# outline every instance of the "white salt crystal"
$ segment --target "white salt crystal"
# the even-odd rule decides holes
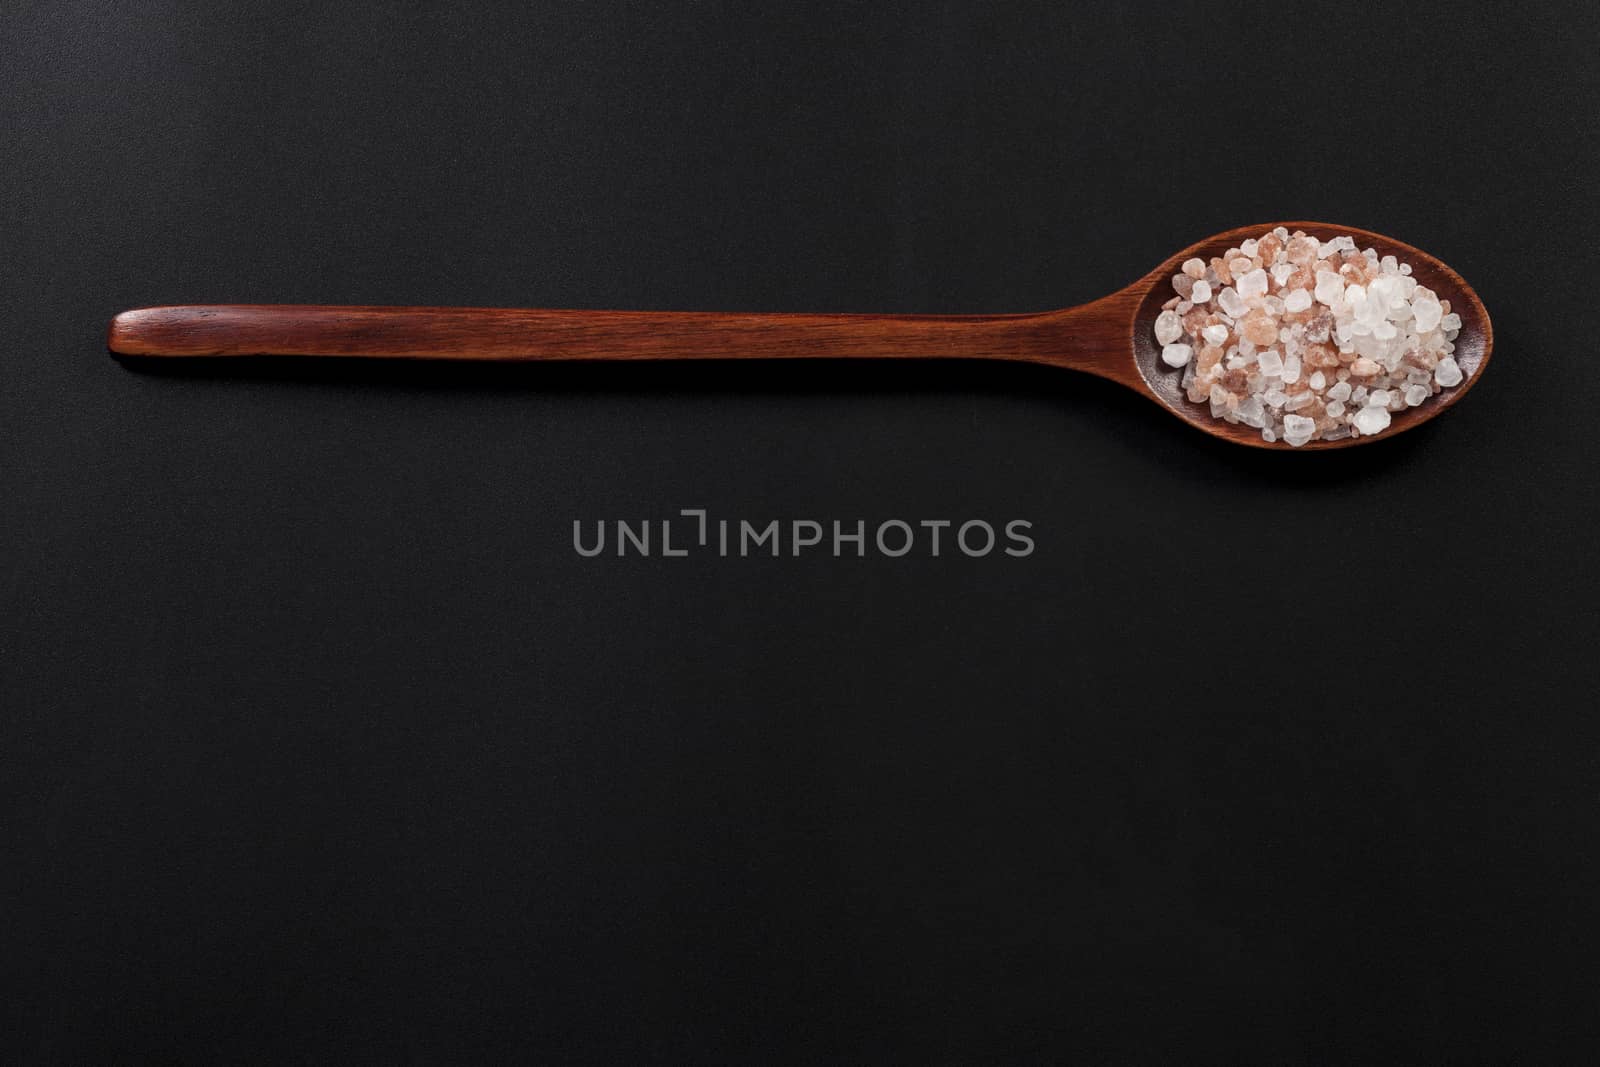
[[[1192,278],[1199,279],[1203,277],[1206,267],[1205,262],[1198,258],[1191,258],[1183,262],[1180,268],[1184,274],[1188,275]]]
[[[1192,356],[1192,347],[1185,344],[1167,344],[1162,349],[1161,358],[1166,365],[1175,368],[1183,367],[1189,362]]]
[[[1380,310],[1387,312],[1398,308],[1404,301],[1401,292],[1401,278],[1397,275],[1384,275],[1372,281],[1368,289],[1369,300],[1375,302]]]
[[[1191,294],[1191,299],[1193,303],[1200,304],[1208,302],[1211,298],[1212,294],[1210,284],[1203,280],[1195,281]]]
[[[1266,391],[1263,395],[1263,400],[1268,406],[1276,408],[1283,406],[1287,399],[1287,394],[1278,388],[1273,388]]]
[[[1154,331],[1155,337],[1161,344],[1166,345],[1176,342],[1183,333],[1183,328],[1181,318],[1176,312],[1168,310],[1163,312],[1156,317]]]
[[[1347,286],[1344,292],[1344,305],[1352,314],[1356,314],[1359,309],[1365,307],[1367,297],[1366,288],[1358,283]]]
[[[1411,407],[1418,406],[1431,395],[1431,391],[1426,385],[1414,384],[1407,387],[1404,393],[1404,399],[1406,404]]]
[[[1327,414],[1332,417],[1336,418],[1344,414],[1345,409],[1345,405],[1336,399],[1328,402],[1325,408]]]
[[[1268,277],[1265,270],[1258,268],[1248,272],[1241,277],[1236,279],[1236,286],[1240,296],[1247,299],[1253,296],[1264,296],[1268,288]]]
[[[1214,324],[1204,328],[1202,335],[1207,342],[1214,345],[1220,345],[1226,340],[1228,333],[1227,327],[1220,324]]]
[[[1459,330],[1463,324],[1459,314],[1452,312],[1440,318],[1439,327],[1446,332]]]
[[[1259,246],[1258,240],[1254,239],[1249,239],[1240,244],[1239,249],[1242,255],[1246,257],[1253,257],[1257,254]]]
[[[1463,374],[1459,366],[1453,357],[1446,357],[1440,361],[1435,370],[1435,379],[1440,386],[1448,388],[1459,384],[1463,379]]]
[[[1326,384],[1326,378],[1321,370],[1313,373],[1307,381],[1311,389],[1319,392],[1323,390]]]
[[[1335,272],[1318,270],[1316,274],[1315,300],[1331,307],[1338,307],[1342,302],[1344,287],[1343,279]]]
[[[1277,437],[1272,428],[1268,427],[1262,429],[1262,437],[1265,442],[1270,443],[1276,442]]]
[[[1443,312],[1438,300],[1431,291],[1420,288],[1411,303],[1411,310],[1415,318],[1414,328],[1420,334],[1426,334],[1439,325]]]
[[[1314,395],[1308,391],[1295,394],[1290,396],[1285,406],[1285,411],[1297,411],[1310,405],[1315,401]]]
[[[1261,398],[1257,396],[1250,396],[1241,402],[1237,409],[1238,419],[1248,425],[1259,429],[1264,423],[1264,412]]]
[[[1283,375],[1284,382],[1290,384],[1298,381],[1301,373],[1302,363],[1299,355],[1290,355],[1284,360]]]
[[[1281,288],[1294,270],[1294,265],[1287,263],[1281,263],[1273,266],[1271,270],[1272,277]]]
[[[1334,241],[1319,243],[1317,259],[1325,259],[1339,249]]]
[[[1290,444],[1296,446],[1303,444],[1310,439],[1316,428],[1314,420],[1301,416],[1290,414],[1284,417],[1284,430],[1285,440]]]
[[[1388,427],[1392,418],[1386,408],[1368,406],[1360,409],[1353,417],[1353,422],[1356,428],[1364,435],[1376,434]]]
[[[1302,311],[1310,307],[1312,300],[1312,294],[1304,289],[1294,289],[1284,296],[1283,303],[1284,309],[1290,313]]]
[[[1391,255],[1384,255],[1380,262],[1381,268],[1385,274],[1393,274],[1397,273],[1398,267],[1398,262],[1395,256]]]
[[[1370,392],[1366,399],[1367,406],[1377,406],[1386,407],[1390,401],[1390,395],[1387,390],[1379,389]]]
[[[1364,403],[1367,395],[1367,390],[1365,386],[1358,385],[1352,390],[1348,399],[1353,404],[1359,405]]]
[[[1242,317],[1249,309],[1244,300],[1234,288],[1226,287],[1217,295],[1217,302],[1224,312],[1235,319]]]
[[[1284,368],[1284,361],[1280,354],[1274,349],[1268,349],[1260,355],[1258,362],[1262,373],[1269,376],[1282,374]]]

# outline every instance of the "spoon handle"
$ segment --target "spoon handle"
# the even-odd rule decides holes
[[[145,308],[121,313],[109,325],[108,348],[120,355],[155,357],[280,355],[500,361],[779,358],[995,358],[1075,365],[1072,319],[1078,311],[1012,315],[793,314],[292,305],[196,305]]]

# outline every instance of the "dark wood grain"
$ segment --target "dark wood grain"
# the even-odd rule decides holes
[[[1243,444],[1269,448],[1256,430],[1213,420],[1205,406],[1188,403],[1178,386],[1182,374],[1161,363],[1152,325],[1180,263],[1191,256],[1208,258],[1278,225],[1305,230],[1325,240],[1342,233],[1412,264],[1416,278],[1448,300],[1464,320],[1455,355],[1467,377],[1463,384],[1395,416],[1390,429],[1378,436],[1308,444],[1307,449],[1341,447],[1386,438],[1428,419],[1460,400],[1481,375],[1492,351],[1492,327],[1482,304],[1460,276],[1430,255],[1389,238],[1344,225],[1288,221],[1241,227],[1190,245],[1126,288],[1086,305],[1038,313],[972,316],[806,314],[289,305],[201,305],[153,307],[119,313],[110,324],[107,347],[119,356],[155,358],[253,356],[337,357],[495,361],[566,360],[941,358],[993,359],[1034,362],[1096,374],[1133,388],[1207,433]]]

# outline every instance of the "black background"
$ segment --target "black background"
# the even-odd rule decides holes
[[[1600,1035],[1600,724],[1595,721],[1595,469],[1596,15],[1575,2],[1480,18],[1465,10],[966,4],[137,4],[7,3],[1,35],[0,732],[6,1059],[21,1062],[997,1062],[1540,1062],[1591,1050]],[[216,301],[932,312],[1028,311],[1077,303],[1122,285],[1186,243],[1235,224],[1316,217],[1388,233],[1439,255],[1473,282],[1496,320],[1498,358],[1475,394],[1447,417],[1391,442],[1327,455],[1272,455],[1213,442],[1117,386],[1041,368],[955,364],[142,371],[106,358],[104,321],[124,306]],[[572,520],[666,518],[689,506],[731,518],[1032,520],[1031,558],[578,559]]]

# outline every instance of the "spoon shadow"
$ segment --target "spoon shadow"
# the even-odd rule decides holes
[[[709,395],[764,394],[802,396],[974,394],[1023,401],[1044,399],[1068,418],[1103,422],[1107,433],[1148,462],[1170,467],[1177,457],[1215,469],[1218,464],[1256,482],[1305,488],[1370,480],[1378,468],[1407,461],[1433,434],[1425,425],[1385,443],[1380,464],[1368,452],[1339,449],[1308,451],[1291,460],[1291,449],[1241,449],[1224,439],[1193,431],[1119,384],[1036,364],[987,360],[918,360],[915,373],[907,373],[906,360],[867,361],[842,359],[634,361],[626,363],[578,362],[477,362],[348,358],[196,357],[178,360],[156,357],[118,356],[116,360],[131,372],[153,377],[435,392],[641,395]]]

